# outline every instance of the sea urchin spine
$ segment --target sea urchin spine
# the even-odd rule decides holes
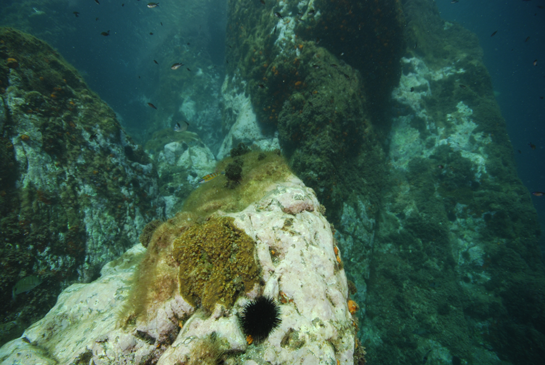
[[[270,297],[261,296],[252,301],[245,306],[241,315],[239,318],[241,327],[245,335],[249,336],[258,342],[267,338],[270,333],[281,324],[280,312],[280,308]]]

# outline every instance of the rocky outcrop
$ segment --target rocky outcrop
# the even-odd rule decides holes
[[[239,213],[221,214],[215,216],[232,217],[235,226],[244,231],[255,243],[254,259],[261,269],[261,282],[236,300],[232,307],[217,303],[209,314],[198,306],[192,306],[179,294],[178,287],[190,284],[182,282],[177,284],[172,296],[162,301],[150,301],[145,315],[123,324],[123,306],[127,305],[135,271],[146,267],[145,261],[150,257],[141,245],[135,246],[118,259],[108,264],[102,269],[100,278],[93,283],[72,285],[61,294],[55,307],[42,319],[26,330],[22,337],[7,344],[0,351],[0,358],[6,365],[21,362],[26,364],[71,363],[118,364],[123,363],[140,364],[147,363],[170,364],[186,363],[197,364],[211,364],[211,354],[229,364],[270,362],[280,364],[311,363],[332,363],[353,364],[356,344],[355,323],[347,304],[349,294],[341,256],[337,248],[330,225],[321,213],[322,209],[313,191],[292,175],[284,182],[270,185],[265,196]],[[241,331],[238,318],[247,302],[261,294],[271,298],[279,306],[281,323],[263,342],[253,342]],[[157,229],[148,250],[166,250],[165,258],[171,255],[173,242],[189,223],[187,213],[181,213]],[[165,272],[158,265],[155,272]]]
[[[419,363],[435,363],[524,364],[539,363],[545,354],[545,320],[543,308],[545,273],[537,247],[539,228],[529,193],[516,175],[511,144],[498,106],[494,98],[490,77],[482,61],[482,51],[475,36],[460,26],[442,20],[434,3],[427,0],[404,1],[404,10],[407,23],[407,43],[412,46],[401,60],[402,76],[392,94],[393,104],[389,114],[392,124],[388,139],[388,177],[384,181],[381,205],[374,216],[372,204],[363,196],[344,204],[341,224],[337,226],[337,237],[346,257],[351,258],[346,273],[356,284],[358,302],[363,304],[360,337],[375,361],[382,364]]]
[[[55,302],[55,298],[68,283],[75,281],[89,282],[96,278],[102,265],[115,258],[136,242],[140,231],[151,218],[161,214],[160,203],[151,199],[157,194],[156,171],[143,151],[124,131],[116,119],[115,113],[88,88],[78,72],[47,44],[31,36],[9,28],[0,28],[0,83],[1,129],[0,188],[2,247],[1,297],[0,306],[5,316],[4,321],[25,327],[45,314]],[[21,279],[28,276],[37,276],[42,283],[28,295],[21,295],[12,304],[12,288]]]

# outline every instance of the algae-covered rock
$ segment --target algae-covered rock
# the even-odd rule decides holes
[[[210,149],[205,145],[196,133],[186,131],[177,133],[173,133],[171,129],[165,129],[154,133],[151,138],[146,144],[146,150],[152,158],[155,164],[159,178],[158,183],[158,189],[165,202],[165,217],[171,217],[177,213],[191,192],[199,186],[198,182],[201,177],[213,172],[216,165],[216,160]]]
[[[0,88],[2,101],[0,163],[2,175],[0,182],[2,249],[4,268],[0,276],[0,307],[5,314],[5,321],[15,321],[23,327],[37,320],[54,305],[57,294],[72,281],[89,282],[96,278],[102,265],[118,256],[134,243],[145,223],[157,214],[151,200],[156,191],[155,170],[141,148],[124,132],[111,108],[89,89],[75,68],[68,64],[61,55],[46,43],[31,36],[10,28],[0,28]],[[10,304],[12,288],[18,280],[31,275],[39,277],[43,282],[39,287],[17,296],[15,303]],[[17,68],[5,62],[7,58],[17,59]]]
[[[378,137],[387,133],[388,121],[381,117],[392,89],[397,84],[401,69],[398,61],[404,52],[403,21],[399,1],[390,0],[381,2],[346,2],[338,3],[322,0],[305,3],[290,0],[279,3],[267,2],[261,7],[249,7],[237,2],[230,3],[229,22],[237,25],[228,27],[227,42],[232,46],[227,51],[227,59],[239,61],[229,63],[222,91],[224,95],[224,127],[230,131],[224,144],[256,143],[267,138],[273,141],[276,136],[293,169],[306,184],[314,188],[333,221],[338,221],[343,203],[355,194],[364,195],[376,205],[380,197],[383,157]],[[243,110],[252,110],[245,115],[256,115],[246,119],[258,121],[260,137],[248,132],[233,139],[244,117]],[[252,104],[244,108],[232,108],[234,100],[250,99]]]
[[[320,205],[313,191],[292,175],[283,173],[261,184],[262,196],[243,210],[228,214],[217,212],[208,220],[200,220],[194,212],[199,210],[181,212],[155,229],[147,250],[138,244],[118,259],[105,266],[99,279],[89,284],[75,284],[65,290],[50,313],[25,331],[22,338],[11,342],[0,348],[0,359],[11,363],[24,353],[26,363],[32,364],[38,361],[65,363],[93,363],[99,365],[126,363],[155,363],[163,365],[181,363],[201,364],[222,362],[230,364],[267,362],[281,364],[310,363],[333,363],[354,364],[356,326],[348,305],[348,288],[340,252],[333,237],[332,228],[320,211]],[[278,308],[280,325],[260,342],[253,342],[245,336],[240,326],[239,317],[248,303],[260,295],[270,298]],[[233,190],[225,190],[232,200],[237,197]],[[38,354],[37,349],[46,349]]]
[[[202,305],[207,312],[211,312],[217,303],[224,305],[227,309],[231,308],[238,296],[253,289],[255,284],[259,282],[259,268],[255,261],[254,242],[246,233],[235,226],[232,218],[225,217],[221,218],[212,218],[204,223],[188,227],[173,243],[174,247],[173,256],[180,265],[178,278],[180,285],[180,290],[184,299],[193,306]]]

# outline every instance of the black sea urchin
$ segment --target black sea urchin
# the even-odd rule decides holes
[[[250,335],[256,341],[264,340],[281,322],[280,313],[280,309],[270,297],[261,296],[247,304],[244,308],[241,316],[240,317],[240,324],[245,335]]]

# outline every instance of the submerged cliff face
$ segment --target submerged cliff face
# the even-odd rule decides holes
[[[1,135],[0,184],[1,233],[2,237],[1,304],[9,328],[3,328],[1,332],[9,337],[45,314],[54,303],[59,292],[70,282],[95,280],[103,264],[121,254],[134,243],[145,223],[158,213],[150,198],[156,194],[155,171],[147,157],[123,130],[117,121],[114,112],[90,90],[74,68],[67,64],[59,54],[47,44],[33,37],[10,28],[0,28],[0,131]],[[12,300],[12,290],[18,281],[29,276],[35,276],[41,284],[34,288],[19,288],[23,293]]]
[[[341,246],[350,255],[353,265],[346,269],[358,288],[358,300],[363,303],[361,340],[378,364],[437,362],[459,364],[539,363],[544,355],[545,320],[543,306],[545,275],[536,243],[540,233],[530,195],[516,175],[511,146],[499,108],[494,98],[491,81],[482,59],[482,51],[475,36],[458,25],[441,20],[432,0],[403,1],[408,49],[401,61],[402,75],[392,94],[391,127],[387,147],[388,177],[385,181],[382,203],[376,216],[368,216],[366,204],[346,202],[338,232]]]

